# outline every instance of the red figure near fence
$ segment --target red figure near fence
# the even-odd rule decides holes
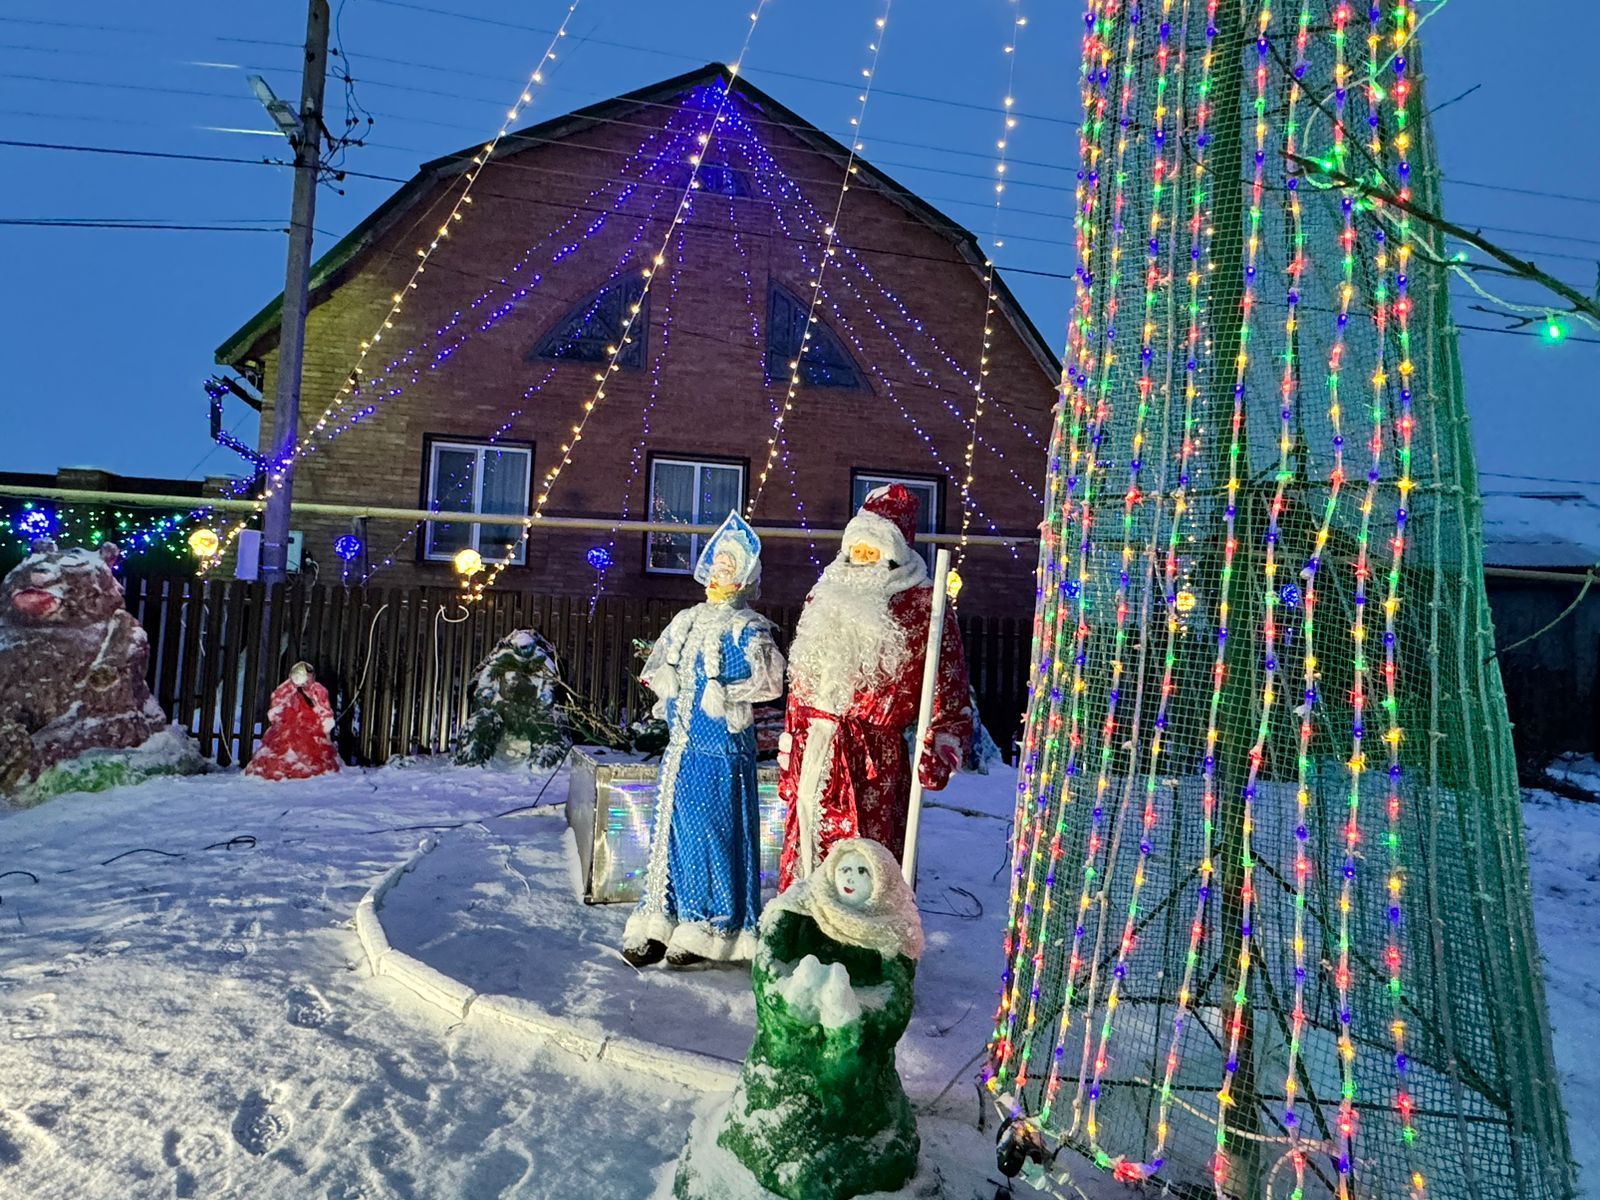
[[[310,666],[302,661],[293,667],[288,678],[275,689],[270,700],[268,715],[269,726],[258,749],[245,769],[246,774],[268,780],[303,779],[339,770],[340,764],[331,735],[335,722],[326,688],[317,682]]]

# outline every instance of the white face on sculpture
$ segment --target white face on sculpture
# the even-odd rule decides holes
[[[849,908],[860,909],[871,901],[874,888],[874,882],[866,858],[852,849],[842,855],[834,871],[834,884],[841,902]]]
[[[734,556],[726,551],[720,551],[714,556],[711,573],[711,583],[726,585],[732,583],[738,570],[738,565]]]
[[[310,678],[310,672],[304,664],[297,664],[292,668],[290,677],[292,682],[298,687],[304,687]]]

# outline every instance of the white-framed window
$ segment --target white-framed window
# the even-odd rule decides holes
[[[698,460],[676,457],[652,457],[650,464],[650,521],[718,525],[733,511],[743,508],[745,489],[745,465],[735,462]],[[647,570],[654,573],[691,574],[701,552],[702,536],[694,534],[650,533],[647,539]]]
[[[442,513],[503,514],[520,518],[528,515],[533,448],[527,445],[434,439],[427,445],[427,508]],[[484,524],[440,520],[428,522],[424,538],[424,555],[427,560],[448,561],[465,548],[476,549],[485,562],[525,563],[525,543],[522,523]]]
[[[906,487],[918,500],[916,532],[920,535],[937,532],[941,509],[939,480],[855,471],[852,475],[852,489],[851,510],[852,514],[859,510],[868,495],[877,489],[898,483]],[[933,549],[929,543],[919,541],[913,548],[932,567]]]

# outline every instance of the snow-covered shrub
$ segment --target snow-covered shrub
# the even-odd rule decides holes
[[[470,700],[471,711],[458,743],[456,762],[462,765],[486,765],[492,762],[524,763],[541,768],[556,767],[574,744],[567,712],[560,700],[563,692],[556,655],[549,641],[533,630],[516,630],[502,638],[475,672]]]

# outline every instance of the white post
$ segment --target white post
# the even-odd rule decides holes
[[[914,878],[923,789],[920,772],[925,743],[931,723],[941,651],[950,561],[950,551],[941,547],[936,553],[930,622],[928,631],[919,710],[913,752],[911,788],[902,865],[904,879],[909,886]]]

